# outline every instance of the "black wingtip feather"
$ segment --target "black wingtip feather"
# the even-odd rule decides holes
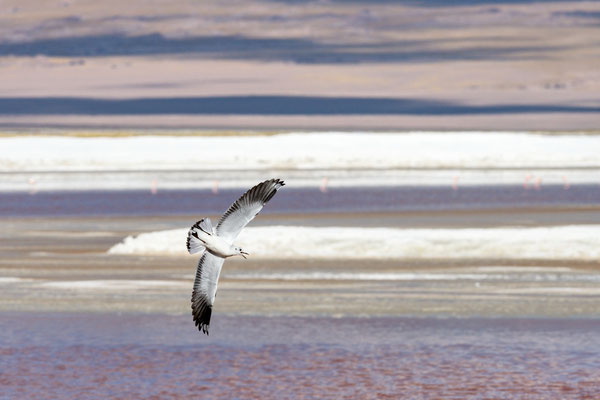
[[[212,311],[212,306],[208,305],[204,299],[203,296],[194,292],[192,296],[192,303],[193,319],[200,332],[202,332],[208,335],[209,333],[209,328]]]
[[[191,238],[189,234],[186,241],[186,245],[188,252],[192,249],[191,248],[190,242]]]
[[[278,179],[273,179],[267,180],[257,185],[253,188],[248,191],[250,199],[257,197],[261,199],[264,205],[275,195],[277,191],[280,187],[285,186],[285,182],[283,180],[276,178]]]
[[[276,190],[272,190],[270,194],[267,195],[264,199],[264,203],[266,203],[276,194]]]
[[[196,274],[196,280],[194,284],[194,289],[192,292],[191,303],[191,307],[194,321],[199,330],[207,335],[209,334],[209,328],[212,311],[212,306],[205,294],[195,288],[201,278],[204,261],[207,257],[205,253],[198,262],[198,266]]]
[[[192,234],[193,235],[197,238],[197,233],[196,235],[193,231],[194,228],[199,228],[199,225],[202,220],[198,221],[192,226],[192,227],[188,233],[187,239],[186,241],[186,245],[188,252],[189,252],[191,248],[190,244]]]

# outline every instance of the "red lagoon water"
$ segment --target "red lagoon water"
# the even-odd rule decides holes
[[[316,318],[215,316],[210,338],[197,332],[188,316],[33,313],[0,313],[0,382],[2,399],[124,399],[188,399],[211,398],[234,399],[520,399],[600,399],[600,321],[594,320],[350,318]]]

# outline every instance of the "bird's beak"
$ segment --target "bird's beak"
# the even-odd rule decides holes
[[[239,253],[243,256],[242,257],[246,259],[247,257],[245,256],[249,255],[249,253],[242,251]]]

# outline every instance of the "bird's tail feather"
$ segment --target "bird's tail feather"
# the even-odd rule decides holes
[[[198,228],[202,230],[204,232],[209,235],[213,235],[213,230],[212,223],[209,217],[204,219],[202,219],[195,224],[192,228]]]
[[[206,248],[204,242],[199,238],[198,234],[198,230],[200,230],[206,234],[211,235],[213,234],[212,224],[209,218],[207,218],[199,221],[194,224],[188,232],[187,243],[186,243],[188,251],[191,254],[203,253]]]

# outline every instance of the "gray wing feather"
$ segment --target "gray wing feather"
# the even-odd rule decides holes
[[[219,276],[225,259],[216,256],[206,251],[199,261],[196,274],[191,301],[194,321],[199,330],[208,335],[208,331],[212,310],[216,295]]]
[[[263,182],[255,186],[249,190],[236,201],[230,207],[220,219],[216,229],[216,232],[218,236],[232,243],[242,230],[261,210],[266,203],[274,196],[278,189],[286,184],[280,179],[272,179]]]

